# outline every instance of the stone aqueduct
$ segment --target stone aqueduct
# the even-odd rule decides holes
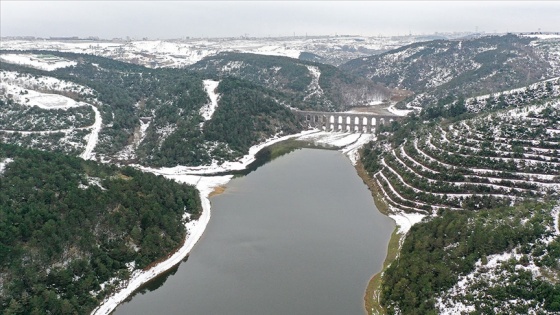
[[[312,127],[328,131],[358,132],[367,133],[371,133],[375,132],[376,127],[380,125],[388,124],[392,121],[402,119],[400,116],[388,115],[381,115],[369,113],[330,112],[308,111],[293,110],[294,114],[305,123]]]

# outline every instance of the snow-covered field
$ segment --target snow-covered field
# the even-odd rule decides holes
[[[165,40],[101,40],[97,41],[83,40],[68,41],[46,40],[1,40],[0,45],[0,50],[32,50],[37,49],[92,54],[129,62],[136,62],[151,67],[182,67],[196,63],[206,57],[227,51],[298,58],[302,52],[308,52],[319,55],[328,62],[339,64],[344,61],[393,49],[415,42],[423,39],[412,36],[392,37],[335,36],[318,36],[312,37],[246,38],[212,38]],[[54,64],[30,64],[29,58],[25,60],[13,59],[12,62],[25,62],[31,66],[46,67],[50,70],[54,69]],[[64,66],[61,61],[56,66]]]
[[[36,55],[28,54],[4,54],[0,55],[0,59],[4,62],[11,63],[28,66],[42,70],[51,71],[55,70],[59,68],[63,68],[71,66],[75,66],[77,63],[74,61],[67,60],[59,57],[52,57]]]
[[[9,96],[11,94],[13,99],[20,104],[30,106],[37,106],[44,109],[67,109],[73,107],[84,106],[84,103],[77,102],[67,97],[57,94],[53,94],[43,93],[27,89],[24,90],[18,86],[2,83],[1,86]]]

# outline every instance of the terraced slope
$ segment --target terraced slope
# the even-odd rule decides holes
[[[424,213],[432,213],[441,209],[480,209],[506,205],[533,198],[543,199],[557,197],[560,189],[560,99],[540,105],[533,105],[485,115],[443,126],[437,126],[420,131],[408,141],[384,154],[380,161],[378,171],[373,175],[391,208]]]

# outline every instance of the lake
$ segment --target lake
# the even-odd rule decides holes
[[[346,157],[336,150],[299,149],[272,161],[245,176],[236,178],[228,183],[225,193],[212,197],[212,216],[205,233],[185,261],[169,272],[151,283],[114,311],[115,315],[164,314],[208,315],[213,314],[364,314],[364,291],[371,276],[381,270],[390,236],[395,227],[393,220],[378,212],[370,192]]]

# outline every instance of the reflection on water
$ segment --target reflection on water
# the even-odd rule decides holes
[[[162,286],[170,276],[174,276],[178,269],[179,263],[168,270],[162,273],[155,278],[145,284],[137,290],[133,292],[133,294],[126,299],[125,302],[129,302],[131,299],[137,295],[142,295],[152,291],[154,291]],[[189,254],[181,261],[184,263],[188,262]]]
[[[363,295],[370,276],[380,270],[385,257],[387,244],[394,225],[393,221],[377,212],[368,188],[363,183],[346,157],[335,151],[302,149],[294,151],[264,166],[246,176],[237,178],[228,183],[226,193],[212,198],[212,217],[205,233],[190,255],[188,262],[180,264],[177,269],[167,274],[117,309],[114,314],[240,314],[364,314]]]

